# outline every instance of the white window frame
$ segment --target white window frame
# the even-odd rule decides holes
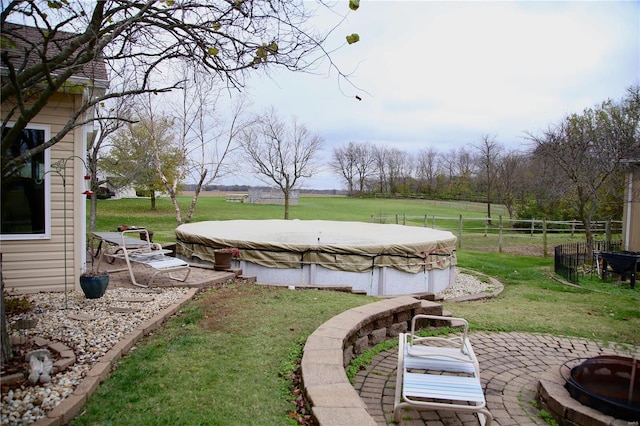
[[[36,234],[0,234],[0,241],[33,240],[44,240],[51,239],[51,173],[47,173],[50,169],[51,165],[50,156],[50,149],[45,149],[44,154],[44,174],[43,178],[44,192],[44,212],[45,228],[44,233]],[[50,139],[51,129],[51,125],[34,124],[30,123],[24,128],[26,129],[43,130],[45,143]],[[9,122],[6,127],[13,127],[16,123]]]

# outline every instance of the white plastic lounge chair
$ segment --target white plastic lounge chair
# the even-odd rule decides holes
[[[471,373],[473,368],[479,377],[479,365],[472,347],[467,337],[468,331],[468,323],[465,319],[430,315],[417,315],[412,318],[411,326],[411,330],[408,335],[407,352],[412,358],[420,357],[417,361],[431,363],[436,370],[441,369],[445,371],[454,371]],[[463,324],[461,333],[450,337],[437,336],[419,337],[416,333],[416,324],[418,320],[445,321],[454,321]]]
[[[417,409],[443,410],[476,413],[481,424],[491,425],[493,417],[486,408],[486,402],[480,380],[479,365],[467,336],[468,324],[465,319],[428,315],[417,315],[412,320],[411,332],[407,334],[401,333],[399,337],[398,362],[394,408],[394,421],[400,422],[403,408],[410,407]],[[462,334],[452,337],[417,337],[415,328],[416,321],[421,319],[446,321],[455,320],[463,324]]]

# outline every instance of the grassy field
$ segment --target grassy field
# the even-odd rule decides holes
[[[370,222],[372,216],[397,216],[400,224],[404,216],[450,217],[455,218],[460,216],[472,218],[484,217],[486,213],[486,205],[481,203],[417,200],[375,199],[362,199],[342,197],[302,197],[299,201],[299,205],[290,207],[290,219],[314,219]],[[168,198],[157,199],[157,210],[151,210],[149,199],[98,200],[97,231],[112,231],[123,225],[145,226],[154,232],[154,240],[160,242],[174,241],[176,222],[173,206]],[[283,206],[225,202],[225,196],[204,196],[199,198],[196,210],[191,222],[211,220],[254,219],[281,219],[285,215]],[[464,222],[471,230],[463,229],[463,235],[460,241],[463,249],[498,252],[498,236],[495,232],[484,235],[482,222],[477,221]],[[516,254],[543,255],[542,237],[539,233],[533,236],[526,233],[511,233],[503,235],[503,251]],[[582,240],[581,235],[571,236],[567,234],[548,234],[548,246],[551,253],[554,245]],[[450,231],[458,235],[458,220],[436,221],[436,228]],[[184,214],[188,209],[191,198],[187,196],[179,197],[179,203]],[[504,213],[503,206],[492,206],[493,217]],[[424,220],[407,223],[412,226],[424,226]]]
[[[553,260],[546,258],[461,250],[458,254],[458,264],[497,278],[506,286],[502,296],[490,300],[466,303],[445,303],[445,308],[470,321],[470,327],[477,330],[542,332],[557,335],[577,336],[605,341],[640,345],[640,335],[636,332],[640,326],[640,289],[631,290],[628,283],[604,283],[597,277],[585,277],[578,286],[568,285],[553,278]]]
[[[456,217],[461,214],[476,217],[484,215],[487,207],[480,203],[457,203],[421,200],[363,199],[340,197],[306,197],[302,196],[297,206],[290,206],[290,219],[320,219],[346,221],[371,221],[371,217],[376,215],[441,216]],[[137,199],[98,200],[98,231],[112,230],[123,224],[141,226],[160,231],[160,234],[170,237],[166,232],[175,228],[176,224],[173,206],[168,198],[157,199],[157,210],[151,211],[149,199],[135,198]],[[285,216],[283,206],[225,202],[225,196],[206,196],[199,198],[192,221],[243,219],[281,219]],[[183,213],[187,212],[191,198],[183,195],[178,201]]]
[[[302,343],[311,332],[330,317],[349,308],[371,302],[374,298],[341,293],[308,290],[293,291],[248,284],[235,283],[223,287],[204,291],[175,317],[130,353],[90,399],[83,414],[72,424],[81,425],[161,425],[165,424],[250,425],[297,424],[289,415],[294,408],[291,377]],[[458,252],[459,266],[495,277],[506,286],[500,297],[484,301],[445,304],[445,309],[468,319],[473,330],[539,332],[601,340],[617,346],[640,345],[640,289],[628,289],[628,284],[604,283],[589,277],[578,287],[563,284],[552,278],[552,259],[539,256],[528,256],[472,250],[464,245]],[[303,219],[364,220],[381,211],[403,213],[440,209],[441,216],[482,212],[484,205],[473,206],[435,205],[422,201],[376,200],[353,200],[337,197],[301,198],[299,206],[293,208],[292,217]],[[175,220],[168,200],[160,200],[158,212],[151,212],[144,200],[109,200],[100,203],[99,230],[112,230],[121,224],[147,226],[170,241]],[[224,198],[208,197],[199,205],[196,220],[280,218],[282,207],[225,203]],[[540,244],[531,239],[525,245]]]

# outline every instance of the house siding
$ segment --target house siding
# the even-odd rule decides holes
[[[640,252],[640,167],[637,163],[631,167],[633,177],[632,182],[632,194],[629,198],[629,181],[630,173],[626,173],[625,185],[623,215],[623,235],[625,248],[631,251]],[[628,241],[625,240],[628,234]]]
[[[32,293],[46,291],[65,291],[65,216],[64,189],[61,176],[53,172],[48,174],[50,179],[51,201],[51,233],[50,238],[34,240],[0,240],[0,251],[2,251],[2,271],[6,290],[10,292],[23,293]],[[78,159],[68,160],[66,169],[60,171],[66,178],[66,290],[73,290],[77,287],[84,260],[84,232],[77,232],[85,229],[84,214],[83,176],[79,176],[82,170],[82,162]],[[57,93],[40,113],[30,123],[50,126],[52,136],[58,133],[66,123],[73,110],[79,106],[81,96],[61,93]],[[76,155],[84,159],[85,154],[82,127],[68,134],[59,142],[50,148],[50,163]]]

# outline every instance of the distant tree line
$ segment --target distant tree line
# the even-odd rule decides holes
[[[640,146],[640,86],[628,87],[625,97],[618,101],[608,100],[583,112],[569,115],[540,134],[527,133],[528,146],[522,149],[508,149],[491,136],[483,135],[477,142],[444,151],[431,147],[420,151],[415,155],[399,149],[366,142],[353,142],[333,149],[330,168],[343,182],[349,195],[364,197],[382,193],[395,196],[425,196],[430,198],[475,200],[487,203],[487,217],[491,218],[491,203],[505,204],[511,218],[543,218],[557,220],[579,219],[589,229],[589,223],[594,220],[618,219],[622,217],[624,170],[623,160]]]
[[[234,184],[211,184],[201,188],[205,192],[248,192],[250,188],[259,188],[270,189],[270,186],[262,186]],[[346,195],[345,191],[337,189],[323,189],[301,188],[299,193],[325,195]],[[196,190],[196,184],[184,184],[181,190],[189,192]]]

